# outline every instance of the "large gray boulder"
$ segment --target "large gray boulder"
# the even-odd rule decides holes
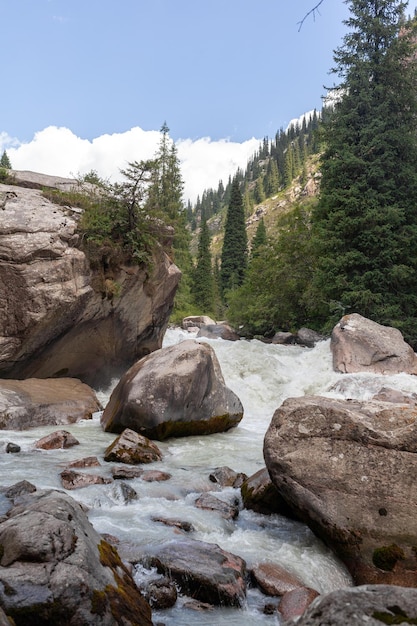
[[[15,430],[23,430],[45,425],[57,425],[70,424],[85,419],[90,419],[93,413],[101,410],[101,405],[92,389],[77,379],[61,378],[58,379],[0,380],[0,429]]]
[[[356,313],[343,316],[333,330],[331,337],[331,347],[333,358],[333,366],[336,371],[344,373],[354,373],[364,371],[380,374],[393,374],[400,373],[417,374],[417,357],[410,345],[405,342],[401,333],[398,329],[381,325]]]
[[[300,626],[363,626],[380,626],[384,624],[417,624],[417,589],[385,585],[365,585],[356,587],[337,590],[316,599],[299,619],[285,622],[285,626],[295,625]]]
[[[417,587],[417,564],[415,547],[417,543],[417,428],[415,405],[387,403],[379,401],[359,402],[312,396],[287,399],[275,413],[264,439],[264,458],[273,483],[295,513],[313,529],[338,555],[345,563],[357,584],[374,583]]]
[[[93,270],[82,248],[82,241],[78,232],[78,222],[82,213],[80,209],[60,206],[47,200],[39,189],[0,184],[0,195],[5,196],[0,208],[0,289],[3,297],[0,312],[0,376],[11,378],[45,378],[65,375],[78,378],[95,387],[107,381],[117,367],[121,372],[142,356],[161,347],[181,273],[161,248],[155,248],[152,261],[147,268],[136,265],[121,265],[117,268],[109,268],[105,253]],[[21,180],[21,185],[43,186],[45,177],[32,173],[25,173]],[[57,178],[55,188],[66,189],[65,179]],[[47,177],[48,186],[53,186],[53,177]],[[68,184],[74,186],[75,181],[68,180]]]
[[[239,399],[225,384],[219,363],[212,347],[194,340],[188,340],[173,346],[159,350],[140,360],[125,373],[114,390],[101,418],[102,427],[107,431],[118,433],[128,428],[140,433],[151,439],[163,440],[171,436],[185,436],[226,431],[239,423],[243,415],[243,408]]]
[[[25,626],[39,624],[67,624],[73,626],[91,625],[110,626],[117,624],[128,626],[152,626],[150,607],[139,592],[129,572],[122,562],[116,550],[102,539],[89,522],[85,510],[68,495],[55,491],[33,492],[21,497],[20,503],[8,511],[6,520],[0,523],[0,605],[17,626]]]

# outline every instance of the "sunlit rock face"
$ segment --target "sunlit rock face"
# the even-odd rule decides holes
[[[415,550],[417,543],[417,485],[415,479],[417,469],[416,404],[399,404],[374,400],[364,402],[315,396],[287,399],[275,413],[264,440],[264,457],[272,482],[293,511],[304,521],[331,547],[345,563],[357,584],[376,583],[417,587],[417,564]]]
[[[80,215],[80,209],[59,206],[47,200],[38,189],[0,184],[0,291],[2,295],[0,305],[0,376],[10,378],[43,378],[60,376],[75,377],[95,386],[106,382],[115,370],[125,370],[137,359],[161,346],[181,273],[161,248],[156,250],[151,267],[145,268],[135,265],[121,266],[109,276],[106,272],[106,258],[93,271],[81,247],[77,226]],[[46,177],[52,187],[54,177]],[[64,184],[60,178],[55,186]],[[30,180],[28,184],[36,185],[36,181]]]
[[[391,374],[404,373],[417,375],[417,357],[410,345],[406,343],[400,331],[396,328],[384,326],[355,313],[343,316],[334,328],[331,337],[331,347],[333,358],[333,364],[335,371],[346,373],[354,373],[366,371],[378,374]]]

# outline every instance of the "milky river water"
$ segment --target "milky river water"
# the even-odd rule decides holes
[[[344,375],[332,372],[329,340],[321,342],[313,349],[265,344],[257,340],[232,342],[202,339],[212,345],[219,360],[226,383],[240,398],[244,407],[244,416],[238,427],[221,434],[173,439],[157,443],[163,454],[162,461],[145,467],[169,472],[173,477],[168,481],[148,483],[139,478],[127,481],[137,493],[136,499],[126,503],[120,481],[73,490],[67,493],[89,507],[89,519],[98,532],[111,534],[119,540],[121,548],[128,546],[130,551],[140,554],[152,553],[152,548],[169,539],[179,538],[178,530],[153,521],[153,517],[175,518],[192,523],[194,531],[187,535],[194,539],[212,543],[245,559],[248,568],[260,562],[277,563],[299,577],[305,585],[324,593],[351,584],[350,577],[343,566],[306,526],[277,515],[266,516],[242,509],[236,521],[226,521],[216,513],[198,509],[194,505],[197,496],[208,491],[223,499],[240,496],[239,490],[229,488],[219,492],[208,476],[216,467],[227,466],[236,471],[251,475],[263,467],[263,438],[274,412],[285,398],[313,394],[350,398],[368,399],[384,386],[411,392],[417,392],[416,378],[403,374],[389,377],[366,374]],[[87,471],[110,477],[112,464],[103,462],[104,449],[115,439],[115,435],[102,432],[98,413],[93,419],[65,427],[81,444],[66,450],[44,451],[34,449],[34,441],[58,428],[49,426],[23,432],[0,431],[0,485],[10,485],[25,478],[40,488],[62,489],[59,473],[69,461],[94,455],[98,457],[102,467],[81,471]],[[173,609],[153,613],[153,621],[172,626],[246,626],[280,624],[278,613],[266,615],[261,611],[269,599],[251,588],[248,593],[247,604],[241,609],[215,609],[203,612],[183,607],[186,599],[180,598]],[[168,329],[164,347],[195,336],[179,329]],[[5,454],[5,446],[11,441],[21,446],[20,454]],[[135,573],[138,584],[152,573],[138,567]],[[105,406],[110,390],[96,392]]]

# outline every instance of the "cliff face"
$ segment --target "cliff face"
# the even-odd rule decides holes
[[[67,376],[76,377],[95,387],[106,383],[109,377],[128,367],[137,359],[161,346],[181,272],[161,249],[155,251],[152,266],[146,270],[133,266],[123,266],[113,273],[108,296],[94,286],[104,281],[91,270],[87,257],[79,248],[79,235],[76,228],[80,210],[57,206],[44,198],[39,190],[27,187],[0,185],[0,378],[15,378]],[[48,177],[51,187],[54,177]],[[56,187],[63,182],[59,178]]]

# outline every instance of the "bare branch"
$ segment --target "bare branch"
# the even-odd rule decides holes
[[[313,16],[313,20],[315,20],[316,14],[320,15],[319,8],[321,4],[322,4],[324,0],[320,0],[311,10],[307,12],[301,20],[297,23],[298,25],[298,31],[299,33],[306,19],[311,15]]]

